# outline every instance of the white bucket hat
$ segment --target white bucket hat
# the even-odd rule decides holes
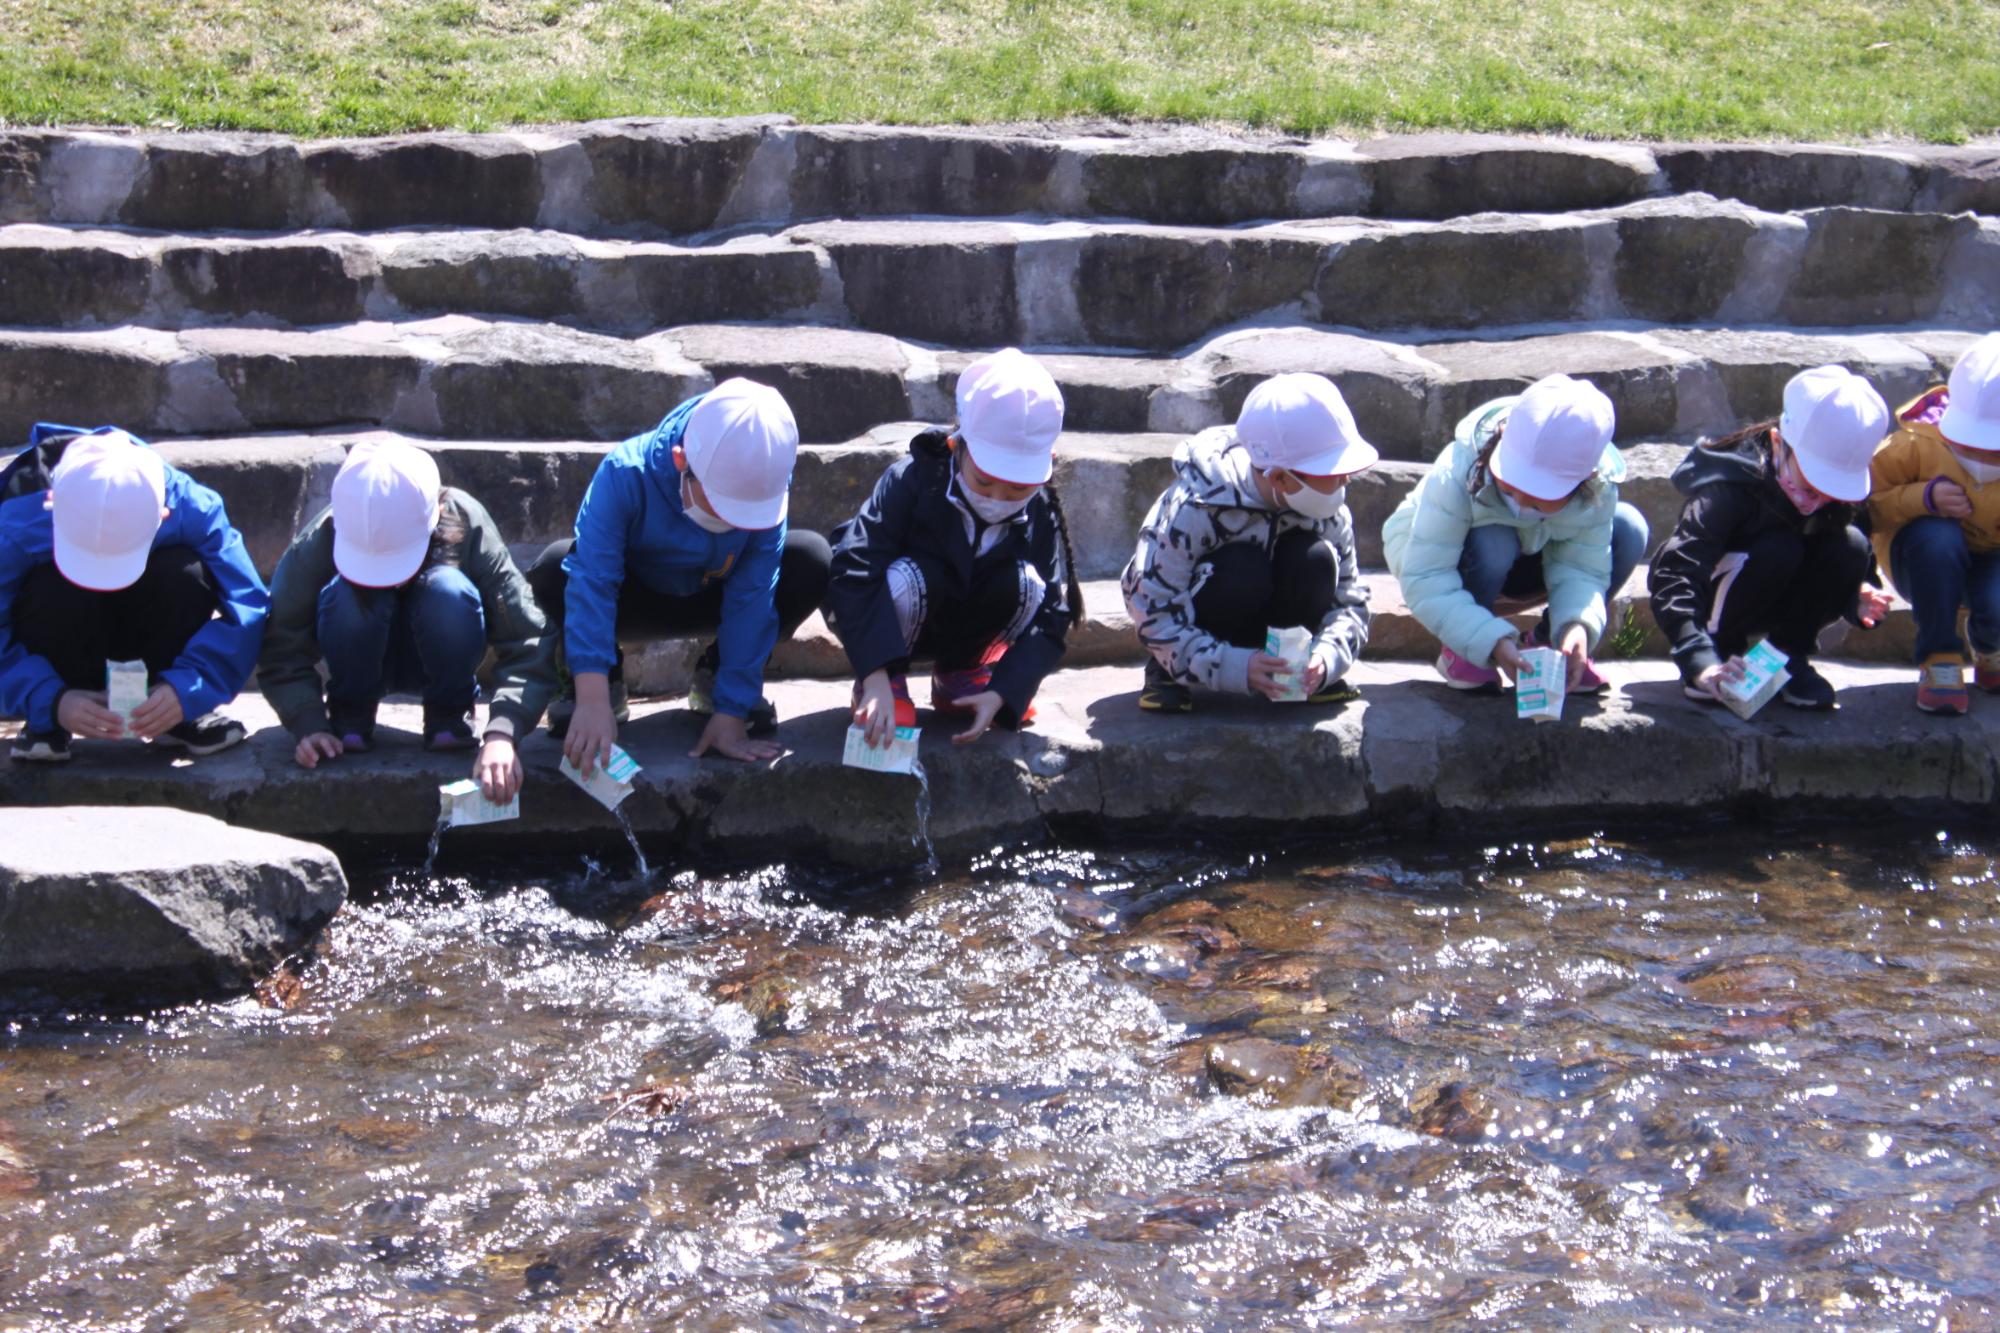
[[[1054,444],[1062,429],[1064,414],[1063,396],[1047,369],[1018,349],[1007,348],[976,360],[960,374],[955,389],[959,433],[979,470],[998,480],[1016,485],[1042,485],[1052,476]]]
[[[143,573],[163,517],[166,491],[165,465],[156,453],[122,431],[103,431],[77,437],[68,444],[52,474],[49,504],[53,530],[53,557],[59,572],[72,584],[95,591],[114,591],[130,587]]]
[[[1842,367],[1830,365],[1806,370],[1792,377],[1785,387],[1779,430],[1808,485],[1836,501],[1855,503],[1868,499],[1871,487],[1870,460],[1890,429],[1890,411],[1878,392],[1867,381]]]
[[[1286,373],[1268,378],[1249,391],[1235,425],[1235,439],[1247,449],[1253,465],[1260,469],[1283,469],[1309,476],[1347,475],[1364,470],[1379,460],[1379,452],[1360,435],[1351,411],[1336,386],[1322,374]]]
[[[1950,375],[1948,403],[1939,424],[1939,432],[1950,442],[1973,450],[2000,451],[2000,331],[1980,338],[1959,357]]]
[[[439,469],[427,451],[403,441],[361,442],[352,448],[332,483],[333,559],[338,573],[349,582],[365,587],[393,588],[407,582],[421,567],[436,527],[441,486]]]
[[[702,397],[689,416],[682,443],[687,462],[715,514],[733,527],[750,530],[772,529],[787,517],[789,492],[799,441],[799,430],[792,411],[776,389],[739,377],[725,380]]]
[[[1615,409],[1606,395],[1590,383],[1557,373],[1537,381],[1526,390],[1508,412],[1500,442],[1490,461],[1492,476],[1540,501],[1564,499],[1597,470],[1615,431]]]

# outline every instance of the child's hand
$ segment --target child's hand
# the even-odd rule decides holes
[[[1858,619],[1865,628],[1872,628],[1884,619],[1893,606],[1893,598],[1884,590],[1863,584],[1859,591],[1857,606]]]
[[[105,692],[72,689],[64,692],[59,698],[56,713],[57,725],[76,736],[95,739],[118,739],[126,734],[123,719],[107,707]]]
[[[316,732],[303,737],[295,746],[295,761],[306,770],[313,770],[322,759],[330,759],[340,756],[344,751],[344,745],[340,739],[327,732]]]
[[[879,669],[866,676],[861,684],[862,698],[853,715],[854,724],[863,728],[865,741],[873,748],[884,748],[892,741],[895,724],[895,698],[887,671]]]
[[[1275,701],[1286,692],[1286,686],[1282,678],[1289,674],[1290,664],[1284,658],[1264,653],[1256,653],[1250,659],[1247,676],[1250,690]]]
[[[970,709],[973,714],[973,720],[966,730],[954,736],[954,743],[967,744],[977,740],[990,729],[1004,701],[996,691],[990,690],[962,698],[958,702],[961,707]]]
[[[185,716],[177,691],[169,684],[163,683],[154,687],[147,699],[131,713],[130,733],[148,742],[163,734],[183,721]]]
[[[495,732],[486,737],[474,763],[472,776],[480,785],[483,795],[490,801],[503,805],[511,801],[520,790],[523,778],[523,769],[512,740],[504,734]]]
[[[1574,689],[1579,683],[1585,669],[1590,665],[1588,632],[1580,625],[1573,624],[1563,632],[1558,647],[1566,658],[1567,678],[1567,688]]]
[[[1944,517],[1961,520],[1970,517],[1973,511],[1973,506],[1964,488],[1954,481],[1946,478],[1939,478],[1932,483],[1929,499],[1935,512]]]
[[[1704,668],[1693,683],[1695,688],[1717,699],[1722,699],[1722,685],[1739,683],[1745,678],[1746,666],[1744,658],[1740,655],[1731,658],[1726,662]]]
[[[1517,638],[1510,636],[1499,639],[1492,652],[1494,666],[1507,674],[1510,680],[1518,678],[1524,664]]]

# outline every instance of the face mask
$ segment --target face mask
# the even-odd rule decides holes
[[[684,514],[700,527],[711,534],[720,535],[735,531],[734,527],[693,500],[689,494],[687,484],[687,474],[683,474],[681,492]]]
[[[2000,479],[2000,455],[1978,455],[1954,448],[1953,453],[1957,460],[1974,482],[1983,485]]]
[[[1786,460],[1774,468],[1778,485],[1800,514],[1810,516],[1830,502],[1827,498],[1812,491],[1796,472],[1796,460],[1788,454]]]
[[[1503,490],[1499,493],[1507,507],[1516,518],[1528,524],[1538,524],[1546,521],[1550,515],[1540,510],[1524,504],[1513,495]]]
[[[1345,486],[1336,487],[1333,491],[1322,493],[1300,483],[1299,488],[1280,497],[1285,506],[1301,516],[1318,521],[1331,519],[1340,511],[1345,499]]]
[[[969,508],[986,525],[995,525],[1005,522],[1023,510],[1035,498],[1033,493],[1019,500],[1009,501],[987,497],[962,484],[961,492]]]

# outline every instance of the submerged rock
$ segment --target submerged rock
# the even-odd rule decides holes
[[[1361,1070],[1320,1046],[1291,1046],[1255,1037],[1211,1044],[1205,1052],[1204,1069],[1214,1087],[1227,1094],[1264,1093],[1279,1105],[1349,1107],[1358,1099],[1365,1083]]]
[[[0,809],[0,988],[33,987],[65,996],[174,999],[240,991],[309,942],[345,901],[346,881],[334,854],[311,843],[234,827],[207,816],[156,807],[15,807]]]

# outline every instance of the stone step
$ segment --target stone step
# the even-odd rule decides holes
[[[773,320],[838,325],[946,346],[1064,345],[1170,351],[1248,320],[1273,318],[1378,332],[1614,321],[1851,327],[1931,321],[1970,328],[2000,324],[2000,218],[1835,208],[1780,215],[1702,196],[1677,196],[1604,211],[1560,215],[1494,214],[1447,222],[1310,221],[1227,229],[1113,224],[879,220],[811,224],[694,247],[533,231],[316,232],[275,236],[196,237],[22,224],[0,228],[0,324],[29,327],[298,327],[456,315],[517,318],[627,335],[707,322]]]
[[[1621,145],[1562,139],[1447,134],[1395,136],[1360,142],[1237,136],[1190,128],[1115,126],[980,129],[797,125],[780,116],[723,120],[621,120],[497,134],[442,133],[303,142],[269,135],[15,129],[0,135],[0,221],[117,224],[177,230],[379,229],[398,226],[547,227],[579,233],[680,235],[825,217],[1048,215],[1211,225],[1259,219],[1356,215],[1434,219],[1495,210],[1556,212],[1607,207],[1666,193],[1703,192],[1777,210],[1842,205],[1904,211],[2000,213],[2000,153],[1991,142],[1957,147],[1727,144]]]
[[[35,420],[120,424],[147,436],[375,426],[436,437],[481,440],[617,439],[648,429],[682,398],[737,373],[770,383],[786,394],[808,442],[847,441],[884,421],[950,420],[956,377],[974,354],[934,349],[858,330],[789,325],[689,325],[627,340],[556,325],[450,316],[426,321],[356,323],[304,331],[218,328],[174,332],[127,327],[91,332],[0,331],[0,440],[22,440]],[[1557,370],[1591,379],[1615,400],[1621,441],[1694,438],[1775,413],[1785,379],[1805,367],[1834,361],[1870,378],[1893,403],[1940,379],[1975,331],[1927,327],[1868,333],[1607,327],[1553,334],[1519,330],[1478,340],[1392,340],[1299,326],[1233,330],[1171,359],[1037,349],[1066,393],[1068,425],[1079,431],[1184,433],[1232,420],[1253,384],[1284,370],[1322,371],[1341,384],[1363,432],[1391,459],[1430,458],[1464,411]]]

